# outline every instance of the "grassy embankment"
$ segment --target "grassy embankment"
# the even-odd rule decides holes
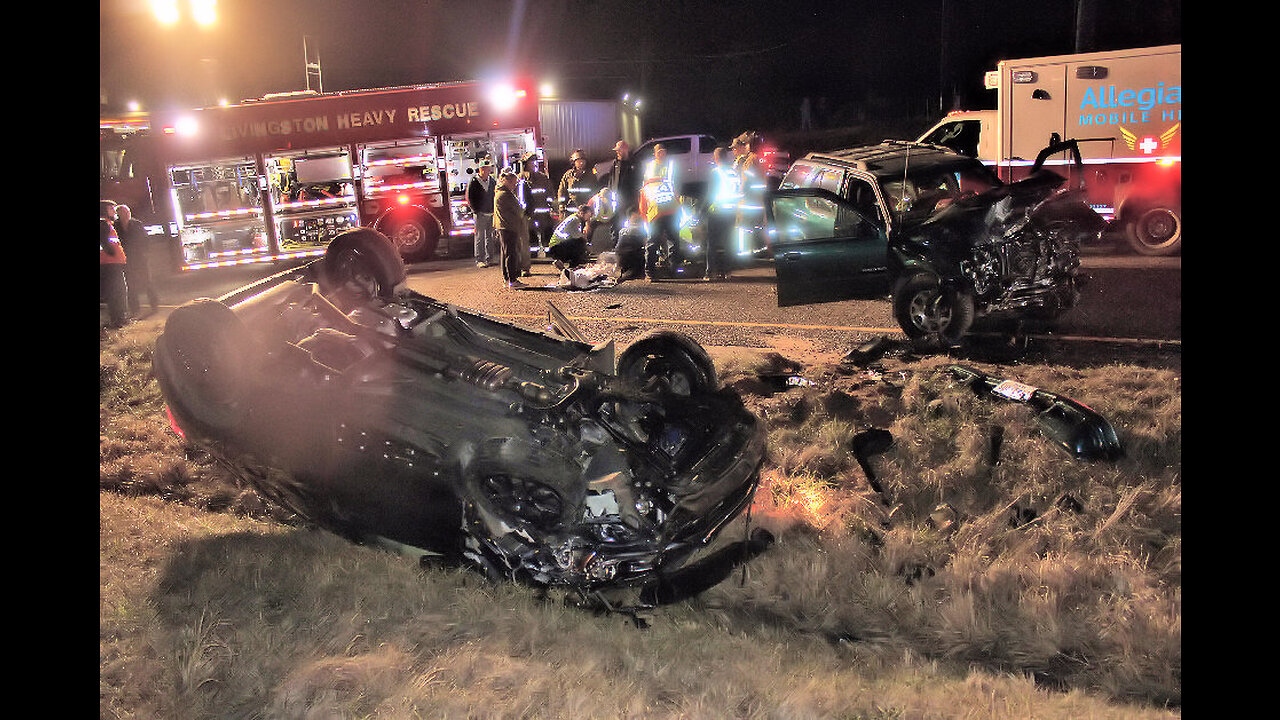
[[[771,450],[753,520],[775,532],[778,543],[734,577],[694,599],[659,608],[644,631],[618,615],[596,615],[548,601],[529,588],[491,584],[471,572],[421,568],[404,558],[296,525],[169,433],[157,389],[147,378],[155,329],[138,325],[104,339],[100,355],[101,717],[213,717],[1148,718],[1181,716],[1181,379],[1167,371],[1120,365],[1084,370],[1036,365],[984,369],[1074,396],[1111,418],[1126,445],[1126,457],[1115,463],[1078,463],[1040,437],[1026,407],[972,396],[941,373],[949,359],[885,358],[878,368],[806,367],[802,373],[817,385],[773,393],[755,379],[758,371],[778,368],[781,359],[750,353],[718,358],[721,373],[769,423]],[[849,447],[854,435],[870,426],[889,430],[895,442],[870,461],[884,494],[871,490]],[[998,462],[991,464],[993,427],[1003,428]]]

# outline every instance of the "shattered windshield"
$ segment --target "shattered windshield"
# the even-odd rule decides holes
[[[983,165],[970,166],[941,168],[926,166],[896,179],[881,179],[881,185],[886,201],[897,219],[922,219],[958,200],[987,192],[1001,184]]]

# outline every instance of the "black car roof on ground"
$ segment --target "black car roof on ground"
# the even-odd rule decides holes
[[[878,176],[902,175],[904,168],[938,168],[953,165],[957,167],[972,167],[978,161],[941,146],[897,141],[885,141],[879,144],[826,152],[817,152],[806,154],[805,159],[825,162],[864,170]]]

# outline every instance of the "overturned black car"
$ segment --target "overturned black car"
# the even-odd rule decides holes
[[[895,318],[908,337],[920,346],[934,347],[958,344],[978,316],[1004,314],[1022,318],[1053,319],[1078,302],[1079,245],[1097,239],[1106,224],[1085,202],[1083,188],[1065,188],[1066,178],[1043,168],[1047,157],[1069,152],[1078,169],[1081,157],[1074,141],[1053,144],[1041,151],[1028,178],[1006,185],[978,161],[937,145],[888,141],[877,145],[826,153],[812,153],[794,163],[766,204],[777,277],[778,304],[786,306],[892,294]]]
[[[577,589],[644,585],[692,563],[718,533],[751,504],[765,450],[764,427],[732,390],[720,388],[712,361],[701,347],[682,335],[661,331],[638,339],[615,356],[613,342],[592,346],[552,307],[557,334],[527,330],[426,297],[404,287],[405,268],[389,241],[371,229],[358,229],[337,237],[322,260],[266,279],[215,300],[198,300],[173,311],[155,347],[154,371],[176,431],[229,466],[268,497],[307,519],[358,542],[383,542],[425,550],[500,578]]]

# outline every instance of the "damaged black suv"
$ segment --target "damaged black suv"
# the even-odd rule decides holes
[[[937,145],[888,141],[877,145],[807,155],[793,164],[767,203],[780,307],[891,294],[895,318],[907,336],[920,347],[944,347],[959,343],[977,317],[999,314],[1052,320],[1078,302],[1079,246],[1097,239],[1105,223],[1086,203],[1081,188],[1066,188],[1067,179],[1043,168],[1044,160],[1062,151],[1071,154],[1078,166],[1081,158],[1073,140],[1054,144],[1041,151],[1030,177],[1007,186],[978,161]]]

